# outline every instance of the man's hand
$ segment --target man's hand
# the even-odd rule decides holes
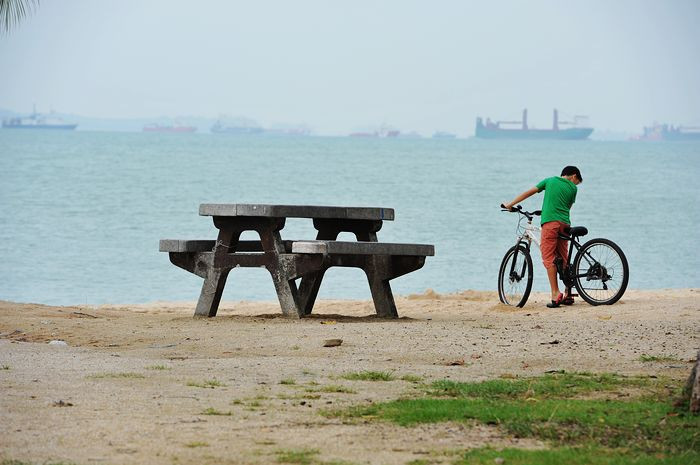
[[[502,203],[501,206],[501,208],[505,209],[512,212],[516,210],[515,209],[512,204],[508,203]]]

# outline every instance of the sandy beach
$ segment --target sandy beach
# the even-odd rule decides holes
[[[700,289],[630,291],[614,306],[592,307],[582,302],[558,309],[545,309],[546,294],[535,294],[523,310],[502,306],[494,292],[468,291],[442,296],[431,292],[397,298],[400,320],[377,320],[370,301],[318,301],[314,316],[300,320],[282,319],[277,302],[223,302],[217,318],[192,318],[194,302],[159,302],[143,305],[57,307],[0,301],[0,458],[37,463],[52,462],[125,464],[274,463],[280,450],[318,448],[319,460],[379,464],[404,464],[440,451],[483,446],[546,447],[538,441],[510,438],[496,427],[446,423],[407,428],[380,422],[349,422],[321,415],[325,410],[418,395],[421,383],[444,379],[471,381],[508,377],[538,376],[553,370],[657,375],[679,380],[687,377],[700,344]],[[380,382],[347,380],[342,375],[365,370],[390,372],[395,380]],[[325,339],[343,339],[339,347],[322,347]],[[662,361],[643,361],[642,355],[659,357]]]

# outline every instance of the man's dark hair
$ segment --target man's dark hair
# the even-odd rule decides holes
[[[561,172],[561,176],[563,176],[576,175],[580,182],[583,180],[579,169],[575,166],[565,166]]]

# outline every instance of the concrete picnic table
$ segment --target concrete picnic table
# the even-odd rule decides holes
[[[434,255],[434,245],[385,243],[378,242],[377,234],[385,220],[394,220],[394,210],[390,208],[251,204],[201,204],[199,210],[200,216],[211,216],[219,234],[216,240],[190,240],[164,239],[160,241],[160,251],[169,253],[170,261],[177,266],[202,277],[204,281],[194,315],[215,317],[229,272],[235,267],[264,267],[270,272],[283,313],[287,316],[301,317],[311,314],[325,271],[332,266],[360,268],[366,272],[377,316],[395,319],[398,315],[389,281],[424,266],[426,256]],[[284,226],[287,218],[311,218],[317,233],[315,240],[283,240],[280,233]],[[257,231],[261,241],[243,241],[239,238],[244,231]],[[341,232],[352,232],[358,241],[336,241]]]

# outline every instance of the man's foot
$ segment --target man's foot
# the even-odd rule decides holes
[[[565,293],[561,302],[562,305],[573,305],[574,303],[574,298],[572,294],[570,289],[567,289]]]
[[[551,302],[546,305],[548,308],[558,308],[563,302],[564,298],[563,294],[560,293],[557,298],[556,300],[552,300]]]

